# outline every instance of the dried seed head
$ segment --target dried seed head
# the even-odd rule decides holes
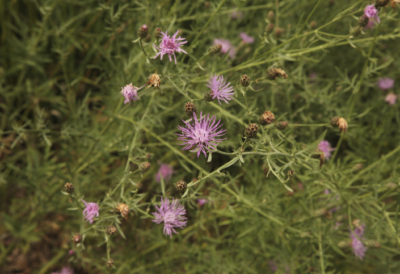
[[[282,36],[283,32],[283,29],[279,28],[278,27],[275,31],[275,35],[277,39],[278,37],[278,39]]]
[[[207,101],[213,101],[213,95],[212,91],[207,91],[204,96],[204,100]]]
[[[187,186],[187,183],[185,181],[181,180],[177,182],[176,185],[176,189],[179,191],[184,192],[182,191],[186,190]]]
[[[156,28],[154,32],[154,36],[157,37],[157,38],[163,36],[161,35],[162,29],[158,27],[159,28]]]
[[[187,116],[192,117],[193,117],[193,113],[198,111],[197,110],[197,109],[193,102],[190,102],[190,101],[185,104],[185,112]]]
[[[243,75],[242,76],[240,80],[240,84],[244,87],[248,87],[250,84],[250,77],[249,77],[245,74]]]
[[[125,204],[123,203],[119,203],[116,208],[121,214],[121,216],[125,218],[126,219],[127,219],[129,212],[129,207]]]
[[[68,183],[65,184],[65,191],[70,194],[74,193],[74,188],[73,184],[68,182]]]
[[[245,130],[245,136],[248,138],[252,138],[256,137],[259,126],[255,123],[253,123],[249,125]]]
[[[152,165],[148,162],[143,162],[139,164],[139,170],[143,172],[147,171],[150,167]]]
[[[317,24],[316,21],[312,21],[311,23],[310,21],[310,26],[312,30],[313,28],[313,30],[317,28]]]
[[[274,24],[271,23],[267,25],[265,29],[266,34],[268,34],[272,33],[274,28]]]
[[[113,267],[114,265],[114,261],[112,259],[108,259],[107,262],[107,267]]]
[[[137,184],[136,182],[136,188],[138,189],[142,189],[143,186],[142,183],[138,182]]]
[[[75,233],[72,238],[73,242],[76,244],[78,244],[82,242],[82,238],[83,239],[81,234],[77,233]]]
[[[138,32],[138,36],[143,39],[144,38],[146,38],[147,34],[148,36],[149,30],[147,25],[143,25],[139,28]]]
[[[375,7],[382,7],[386,6],[389,2],[391,0],[377,0],[375,4]]]
[[[268,12],[267,17],[270,21],[273,21],[275,19],[275,15],[273,11],[272,10]]]
[[[334,116],[336,117],[333,117],[330,121],[331,126],[336,127],[338,127],[338,121],[340,117]]]
[[[347,122],[342,116],[340,119],[339,117],[338,124],[338,125],[340,132],[346,132],[348,127]]]
[[[276,123],[276,128],[280,130],[283,130],[287,128],[288,124],[288,122],[286,121],[281,121]]]
[[[116,227],[112,225],[111,226],[107,226],[106,229],[106,234],[109,235],[114,235],[117,231]]]
[[[359,26],[362,28],[367,26],[369,22],[369,18],[368,17],[363,15],[363,16],[360,17],[358,21]]]
[[[288,76],[285,71],[279,68],[271,68],[267,71],[267,75],[268,79],[273,80],[277,79],[278,76],[282,76],[285,80],[286,78],[287,80]]]
[[[273,123],[275,121],[275,117],[273,113],[270,111],[266,111],[259,117],[259,121],[261,125],[267,125]]]
[[[216,44],[214,45],[209,48],[209,52],[213,54],[217,54],[221,52],[222,48],[222,45],[220,44]]]
[[[287,173],[288,178],[292,178],[295,174],[294,170],[289,170]]]
[[[161,83],[161,82],[160,78],[158,74],[154,73],[155,74],[151,74],[148,80],[147,84],[149,84],[151,86],[155,87],[159,87]]]

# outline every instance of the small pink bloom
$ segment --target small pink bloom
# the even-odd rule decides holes
[[[236,50],[230,42],[229,40],[223,39],[214,39],[214,43],[212,44],[221,44],[222,47],[221,52],[223,53],[227,53],[229,49],[229,54],[230,58],[234,58],[236,54]]]
[[[364,245],[361,240],[363,239],[364,229],[365,231],[365,226],[364,224],[360,226],[358,226],[354,231],[351,231],[351,235],[350,236],[352,241],[351,244],[353,251],[357,258],[358,258],[361,260],[362,260],[364,256],[366,251],[368,248],[364,246]]]
[[[172,232],[179,233],[173,228],[183,228],[187,222],[187,218],[185,217],[186,211],[183,205],[180,204],[178,200],[172,199],[172,202],[166,198],[165,199],[161,198],[161,207],[155,206],[157,211],[152,214],[156,217],[153,221],[159,224],[162,222],[164,223],[164,234],[169,235],[172,239]]]
[[[241,37],[243,42],[246,43],[254,43],[255,40],[254,37],[250,36],[247,34],[243,32],[241,34],[240,32],[240,37]]]
[[[156,180],[159,184],[161,181],[161,176],[163,177],[164,181],[164,182],[168,182],[171,179],[174,172],[172,167],[170,165],[159,162],[160,167],[157,173],[156,178]]]
[[[365,29],[372,29],[375,25],[376,24],[374,20],[369,20],[368,23],[364,28]]]
[[[97,203],[87,203],[86,201],[82,200],[81,201],[85,204],[85,208],[83,212],[84,217],[91,223],[93,223],[94,218],[99,216],[99,207]]]
[[[219,103],[220,104],[221,104],[220,100],[221,100],[228,104],[228,101],[232,99],[234,95],[234,89],[230,84],[232,83],[226,83],[226,79],[221,75],[210,75],[210,76],[207,87],[211,88],[212,94],[212,99],[213,99],[217,98]]]
[[[367,6],[364,10],[364,16],[368,17],[370,19],[372,18],[377,20],[380,24],[380,19],[378,15],[378,11],[375,7],[374,5],[367,5]]]
[[[330,194],[330,190],[329,189],[325,189],[324,192],[325,196],[326,195]]]
[[[209,201],[206,199],[198,199],[198,203],[201,207],[202,206]]]
[[[130,84],[125,86],[126,87],[121,88],[121,94],[125,97],[124,104],[130,103],[132,101],[140,100],[139,99],[137,91],[143,87],[140,88],[133,86],[131,82]]]
[[[385,101],[390,105],[394,105],[395,104],[397,99],[397,95],[395,95],[395,94],[391,92],[392,93],[387,94],[386,99],[385,97]]]
[[[378,87],[384,90],[386,90],[390,89],[394,87],[394,79],[386,77],[387,78],[380,78],[377,83]]]
[[[54,272],[51,274],[74,274],[74,273],[72,269],[68,267],[63,267],[65,268],[62,268],[61,272]]]
[[[177,63],[176,59],[175,52],[179,53],[182,52],[186,54],[188,53],[182,49],[181,50],[181,46],[182,46],[188,42],[184,40],[186,39],[180,37],[176,38],[179,32],[179,30],[171,37],[167,35],[167,30],[165,33],[161,32],[162,36],[163,36],[162,41],[158,47],[154,45],[155,48],[159,50],[159,51],[154,58],[155,60],[159,55],[161,60],[166,53],[168,56],[171,63],[173,55],[175,62],[175,64]]]
[[[324,154],[325,159],[328,160],[331,156],[331,151],[334,151],[335,149],[336,148],[332,148],[329,142],[325,140],[323,140],[319,143],[318,147]]]
[[[69,255],[73,255],[74,254],[74,250],[70,249],[72,250],[69,250]]]
[[[312,72],[309,76],[310,79],[314,79],[317,78],[317,73],[316,72]]]

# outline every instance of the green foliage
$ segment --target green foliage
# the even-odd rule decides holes
[[[14,254],[24,254],[32,273],[49,273],[69,264],[78,273],[272,273],[271,264],[276,263],[279,273],[397,273],[400,241],[399,222],[400,172],[400,116],[398,104],[390,105],[384,100],[387,93],[376,86],[379,77],[395,78],[395,87],[389,91],[399,95],[400,53],[398,49],[400,35],[399,12],[391,7],[380,8],[381,23],[357,35],[358,20],[368,2],[363,1],[293,0],[271,1],[213,0],[209,1],[11,0],[0,2],[0,102],[1,116],[0,164],[1,238],[0,273],[11,273]],[[187,118],[183,107],[192,100],[198,110],[221,118],[227,133],[217,150],[205,157],[182,149],[175,133]],[[178,197],[187,210],[188,225],[170,238],[163,235],[163,225],[152,222],[153,213],[161,197]],[[179,29],[188,42],[183,48],[189,54],[177,53],[177,65],[166,57],[153,60],[159,40],[153,34],[157,26],[172,35]],[[205,101],[206,83],[211,74],[224,75],[235,88],[235,96],[229,104]],[[363,242],[378,241],[380,249],[369,246],[363,261],[357,259],[348,245],[350,233],[358,223],[366,225]],[[273,124],[259,127],[257,138],[244,138],[245,128],[251,123],[258,123],[259,116],[266,110],[273,112],[277,121],[288,121],[288,128],[280,130]],[[140,100],[125,105],[120,88],[130,83],[141,88],[153,72],[161,76],[160,88],[147,86],[139,91]],[[238,50],[234,59],[228,53],[213,54],[208,51],[216,38],[229,40]],[[91,225],[82,216],[82,199],[100,204],[100,217]],[[171,180],[155,182],[159,162],[171,164],[175,171]],[[324,139],[337,148],[321,167],[318,144]],[[348,131],[341,133],[329,124],[333,116],[344,117],[348,123]],[[282,68],[289,77],[269,80],[267,72],[270,67]],[[280,38],[264,32],[269,22],[283,30]],[[143,23],[149,26],[150,36],[139,41],[137,31]],[[125,220],[115,209],[120,202],[128,205],[130,212]],[[255,37],[255,44],[241,43],[241,31]],[[186,192],[180,193],[174,188],[179,179],[188,182]],[[72,233],[82,233],[83,244],[74,245],[71,240]],[[243,74],[250,76],[251,84],[245,88],[239,84]],[[106,236],[105,227],[115,224],[118,233]],[[74,185],[74,194],[65,193],[64,186],[68,181]],[[152,164],[147,171],[139,171],[139,165],[146,160]],[[36,259],[28,254],[41,252],[46,259]],[[115,260],[112,269],[106,266],[107,259]],[[198,199],[209,200],[203,207],[198,204]],[[273,20],[267,18],[270,11],[275,13]],[[289,170],[294,170],[294,176],[287,176]]]

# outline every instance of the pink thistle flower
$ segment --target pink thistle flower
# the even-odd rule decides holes
[[[227,53],[229,49],[229,54],[230,58],[234,58],[236,54],[236,50],[230,42],[229,40],[223,39],[214,39],[214,41],[213,45],[220,44],[221,44],[222,47],[221,52],[223,53]]]
[[[239,34],[241,35],[240,36],[243,42],[246,43],[254,43],[255,40],[254,37],[250,36],[247,34],[243,32]]]
[[[160,166],[160,167],[156,175],[156,180],[159,184],[161,181],[161,175],[166,183],[167,182],[171,179],[174,172],[172,167],[170,165],[161,163],[162,162],[158,162],[158,163]]]
[[[99,216],[99,207],[97,203],[88,203],[82,199],[81,201],[85,204],[85,208],[83,212],[84,217],[91,223],[93,223],[94,218]]]
[[[330,190],[329,189],[325,189],[324,192],[325,196],[326,195],[330,194]]]
[[[207,87],[209,87],[212,91],[212,99],[213,99],[217,98],[219,103],[220,104],[221,104],[220,100],[221,100],[228,104],[228,101],[231,100],[234,94],[233,90],[234,90],[232,86],[230,86],[230,81],[227,85],[226,83],[226,79],[221,75],[211,75],[209,79]]]
[[[72,250],[69,250],[69,255],[73,255],[74,254],[74,250],[70,249]]]
[[[177,38],[175,37],[179,34],[179,30],[171,37],[167,35],[167,31],[165,32],[166,33],[162,32],[161,33],[163,37],[159,47],[153,44],[159,51],[154,58],[155,59],[159,56],[161,56],[161,61],[165,54],[169,54],[168,55],[170,62],[172,61],[172,55],[174,56],[175,64],[177,63],[175,53],[176,52],[180,53],[181,52],[187,54],[187,52],[180,48],[183,45],[187,43],[187,41],[183,41],[186,39],[181,37]]]
[[[394,87],[394,79],[386,77],[387,78],[380,78],[377,83],[378,87],[382,89],[382,90],[386,90],[390,89]]]
[[[129,102],[139,100],[138,93],[137,93],[139,89],[143,88],[141,87],[139,88],[132,85],[132,83],[129,83],[131,84],[124,86],[126,87],[121,88],[121,94],[125,97],[124,104],[131,103]]]
[[[355,228],[354,233],[352,230],[351,233],[351,241],[352,239],[351,245],[353,249],[353,251],[357,258],[358,258],[361,260],[362,260],[364,256],[366,251],[368,248],[364,246],[364,245],[361,240],[363,239],[364,232],[365,228],[365,225],[364,224]]]
[[[372,29],[375,25],[376,24],[374,20],[369,20],[368,23],[364,28],[365,29]]]
[[[365,17],[376,19],[380,24],[380,19],[378,15],[378,11],[375,7],[374,5],[367,5],[367,6],[364,10],[364,16],[367,16]]]
[[[165,199],[161,198],[161,207],[155,206],[158,212],[153,213],[156,219],[152,221],[158,224],[164,221],[164,227],[163,232],[166,236],[169,235],[172,239],[172,232],[177,233],[174,228],[177,227],[181,228],[186,226],[186,217],[184,216],[186,213],[184,206],[180,204],[178,200],[174,199],[173,198],[171,203],[166,197]]]
[[[328,160],[331,156],[331,151],[334,151],[335,149],[336,148],[332,148],[329,142],[325,140],[322,140],[318,145],[318,147],[324,154],[325,159]]]
[[[63,267],[65,268],[62,268],[61,272],[52,272],[52,274],[72,274],[74,273],[72,269],[68,267]]]
[[[182,150],[187,150],[192,148],[193,146],[197,146],[197,157],[199,157],[200,153],[203,152],[206,158],[206,150],[215,150],[217,145],[225,139],[218,139],[216,138],[222,136],[226,133],[226,129],[221,129],[222,125],[220,120],[216,123],[216,116],[209,117],[209,114],[202,116],[202,111],[198,120],[196,113],[193,114],[192,123],[183,121],[187,127],[178,126],[178,129],[182,131],[182,134],[175,133],[179,136],[178,140],[185,142],[180,145],[186,145]]]
[[[202,206],[209,201],[206,199],[198,199],[198,203],[201,207]]]
[[[386,97],[385,100],[389,105],[393,105],[395,104],[397,99],[397,95],[393,94],[395,93],[390,92]]]

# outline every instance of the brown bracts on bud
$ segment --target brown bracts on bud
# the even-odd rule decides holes
[[[141,39],[146,38],[147,34],[148,36],[149,30],[147,25],[143,25],[139,28],[138,33],[138,35]]]
[[[330,121],[331,126],[336,127],[338,126],[338,121],[340,117],[334,116],[336,117],[333,117]]]
[[[253,138],[257,136],[258,126],[256,123],[253,123],[249,125],[245,130],[245,136],[248,138]]]
[[[311,23],[310,21],[310,26],[312,30],[313,28],[313,30],[317,28],[317,24],[316,21],[312,21]]]
[[[107,267],[113,267],[114,265],[114,261],[112,259],[108,259],[107,262]]]
[[[106,229],[106,234],[109,235],[114,235],[117,231],[116,227],[112,225],[111,226],[107,226]]]
[[[283,130],[287,128],[288,124],[288,122],[286,121],[281,121],[276,123],[276,128],[280,130]]]
[[[377,0],[375,4],[375,7],[383,7],[387,5],[390,1],[391,0]]]
[[[363,28],[367,26],[369,22],[369,18],[366,16],[364,15],[360,17],[358,23],[361,28]]]
[[[145,84],[148,84],[153,87],[157,87],[158,88],[160,86],[161,82],[160,78],[158,74],[154,73],[153,75],[152,73],[148,79],[148,82]]]
[[[293,177],[295,174],[294,170],[289,170],[287,173],[287,175],[289,179]]]
[[[193,113],[197,112],[197,109],[193,102],[190,102],[190,101],[186,103],[184,109],[185,107],[185,112],[187,116],[192,117],[193,117]]]
[[[126,204],[122,203],[119,203],[116,208],[119,213],[120,211],[122,218],[123,216],[126,220],[127,219],[129,212],[129,208]]]
[[[270,68],[267,72],[267,78],[271,80],[274,80],[278,78],[278,76],[282,76],[285,80],[286,78],[287,80],[288,76],[285,71],[279,68]]]
[[[271,23],[267,25],[265,29],[265,33],[268,34],[272,33],[274,28],[274,24]]]
[[[275,15],[273,11],[272,10],[268,12],[267,16],[268,20],[273,21],[275,19]]]
[[[72,238],[72,241],[76,244],[78,244],[82,242],[82,238],[83,239],[81,234],[77,233],[75,233]]]
[[[275,117],[273,113],[270,111],[265,111],[261,116],[260,114],[259,121],[261,125],[267,125],[273,123],[275,121]]]
[[[70,194],[74,193],[74,188],[73,184],[68,182],[68,183],[65,184],[65,191]]]
[[[204,95],[204,100],[209,102],[212,101],[213,101],[213,92],[211,91],[207,91]]]
[[[222,45],[220,44],[216,44],[214,45],[209,48],[209,52],[213,54],[217,54],[221,52],[222,48]]]
[[[156,28],[154,32],[154,36],[158,38],[158,37],[162,37],[161,36],[162,29],[158,27],[159,28]]]
[[[312,157],[316,159],[320,159],[320,166],[321,168],[324,163],[325,161],[325,156],[324,152],[320,149],[318,148],[312,156]]]
[[[241,86],[246,87],[248,87],[250,84],[250,77],[245,74],[241,76],[240,82]]]
[[[333,117],[330,122],[333,127],[338,127],[341,133],[342,132],[346,132],[348,127],[347,122],[343,117]]]
[[[177,182],[176,185],[176,189],[179,191],[184,192],[182,191],[186,190],[187,186],[187,183],[185,181],[181,180]]]
[[[282,35],[283,33],[283,29],[279,28],[278,27],[275,31],[275,37],[279,39]]]
[[[139,164],[139,170],[143,172],[147,171],[150,167],[152,165],[148,162],[143,162]]]

